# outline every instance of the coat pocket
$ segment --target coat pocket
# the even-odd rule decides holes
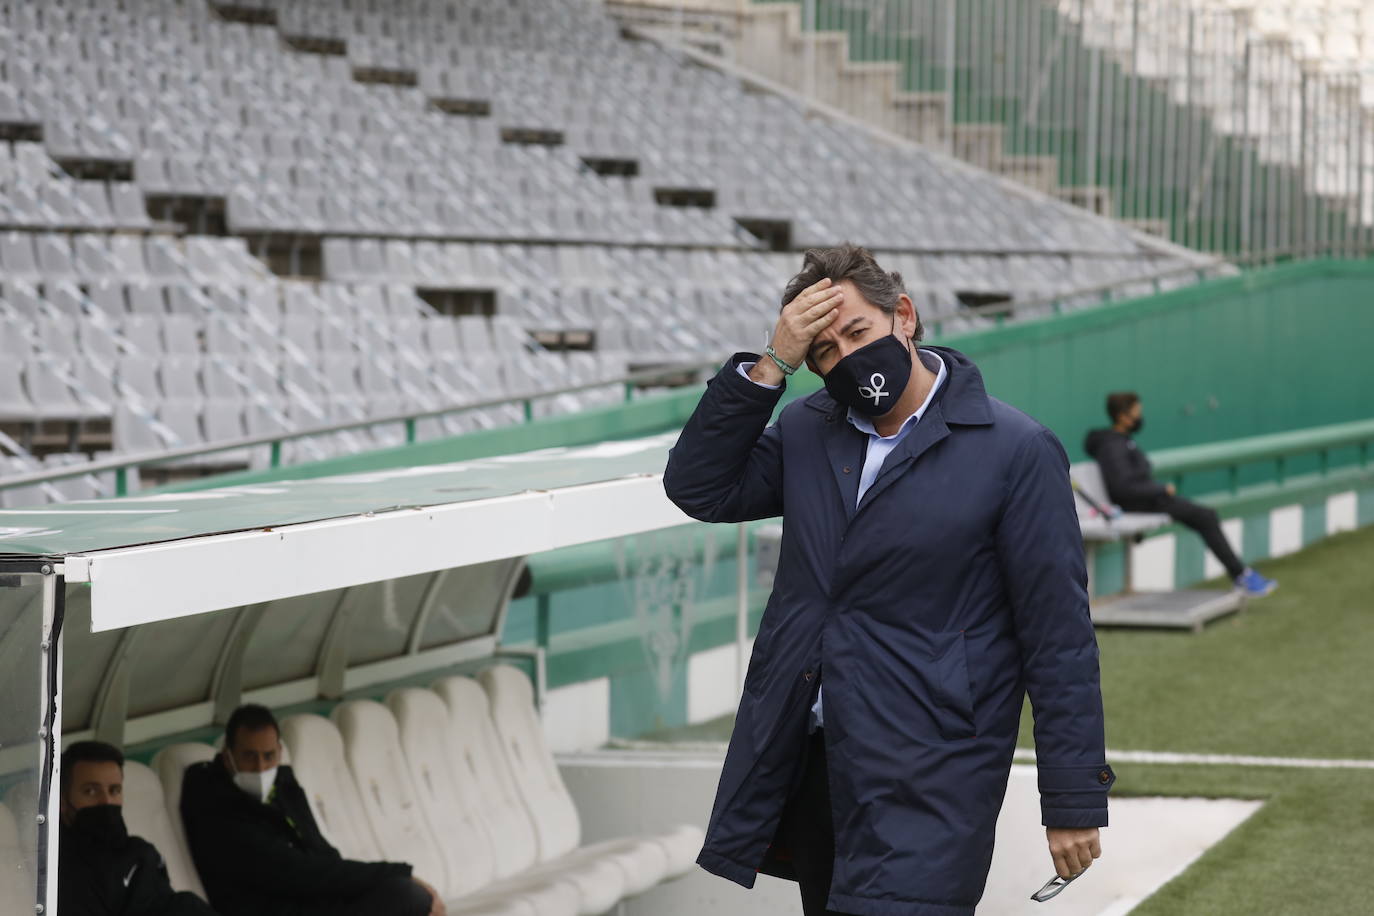
[[[960,632],[941,634],[934,665],[937,680],[936,689],[936,716],[941,735],[946,741],[976,737],[972,682],[970,678],[964,634]]]

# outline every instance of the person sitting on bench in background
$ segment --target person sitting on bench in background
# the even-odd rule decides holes
[[[103,916],[110,913],[125,916],[214,916],[214,911],[194,893],[173,891],[163,857],[150,842],[128,834],[123,818],[123,755],[117,748],[99,741],[75,742],[62,754],[61,765],[59,896],[58,907],[63,916]]]
[[[1116,392],[1108,395],[1106,402],[1107,413],[1112,422],[1111,428],[1092,430],[1086,438],[1083,450],[1099,464],[1109,498],[1127,512],[1166,513],[1176,521],[1197,532],[1237,586],[1250,597],[1263,597],[1273,592],[1279,584],[1245,565],[1229,545],[1216,510],[1178,496],[1174,484],[1160,484],[1154,480],[1150,462],[1132,437],[1144,427],[1142,402],[1136,392]]]
[[[212,760],[191,766],[186,771],[181,800],[181,812],[195,864],[211,900],[224,916],[391,916],[444,916],[445,906],[434,888],[411,875],[411,865],[387,862],[359,862],[345,859],[321,834],[304,793],[290,766],[281,765],[280,731],[273,714],[263,706],[249,705],[238,708],[228,719],[222,752]]]

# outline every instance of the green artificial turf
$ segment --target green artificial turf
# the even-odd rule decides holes
[[[1108,744],[1111,749],[1288,757],[1374,759],[1374,527],[1324,540],[1296,555],[1259,564],[1261,571],[1280,580],[1280,590],[1239,614],[1214,622],[1201,631],[1098,630]],[[1374,770],[1113,763],[1118,776],[1113,795],[1257,798],[1264,806],[1184,872],[1132,911],[1139,916],[1330,916],[1374,914]],[[649,736],[665,740],[726,740],[734,717]],[[1029,709],[1023,719],[1020,745],[1032,746]],[[1111,855],[1111,827],[1103,833],[1104,855]]]
[[[1281,581],[1279,590],[1267,598],[1251,602],[1245,611],[1214,622],[1201,632],[1101,630],[1099,636],[1108,743],[1112,748],[1287,756],[1374,758],[1374,728],[1367,728],[1374,711],[1374,531],[1374,527],[1325,540],[1298,554],[1260,565],[1261,571]]]
[[[1298,554],[1259,565],[1263,572],[1280,580],[1280,590],[1238,615],[1210,624],[1202,633],[1110,630],[1098,631],[1108,744],[1112,749],[1323,758],[1374,758],[1374,527],[1327,539]],[[1265,807],[1133,912],[1142,916],[1211,916],[1215,914],[1374,914],[1374,771],[1224,766],[1118,764],[1115,794],[1261,798]],[[1030,746],[1030,715],[1024,717],[1021,744]],[[1104,834],[1105,854],[1110,854],[1110,827]]]

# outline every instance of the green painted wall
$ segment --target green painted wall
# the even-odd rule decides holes
[[[1074,461],[1087,457],[1080,448],[1085,430],[1106,425],[1103,401],[1110,390],[1136,390],[1143,399],[1147,423],[1138,440],[1146,450],[1210,442],[1374,417],[1374,361],[1367,352],[1374,339],[1374,262],[1313,261],[1222,279],[1144,299],[962,337],[950,342],[979,363],[990,393],[1030,413],[1058,433]],[[1200,480],[1197,492],[1219,488]]]

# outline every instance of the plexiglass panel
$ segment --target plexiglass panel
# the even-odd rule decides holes
[[[332,618],[342,597],[342,589],[274,601],[267,606],[252,636],[244,659],[243,682],[245,689],[253,689],[302,679],[314,673],[322,644]]]
[[[494,633],[511,578],[523,559],[518,558],[462,567],[442,572],[433,599],[434,603],[421,642],[421,649],[431,648]]]
[[[129,716],[135,717],[193,704],[207,699],[217,663],[237,614],[221,612],[163,621],[141,627],[135,644],[129,699]]]
[[[345,598],[345,610],[351,617],[348,660],[351,665],[404,655],[412,624],[419,610],[424,591],[434,574],[422,574],[414,576],[351,588]]]
[[[115,652],[125,634],[123,630],[92,633],[90,621],[90,587],[86,583],[67,586],[66,595],[64,633],[64,663],[62,709],[64,731],[71,732],[89,727],[99,690]]]
[[[43,577],[35,574],[13,575],[0,570],[0,799],[0,914],[34,914],[41,864],[46,858],[40,855],[40,828],[37,822],[39,774],[42,751],[38,736],[43,716],[42,661]]]

